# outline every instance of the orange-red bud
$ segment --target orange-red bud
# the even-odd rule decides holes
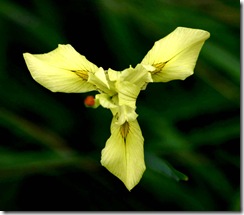
[[[94,96],[90,96],[92,95],[88,96],[87,96],[84,101],[84,104],[89,107],[91,107],[95,105],[95,101]]]

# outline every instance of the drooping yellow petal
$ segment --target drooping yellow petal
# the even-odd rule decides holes
[[[111,137],[107,140],[105,148],[102,151],[101,164],[109,170],[113,174],[117,177],[124,183],[128,190],[130,190],[138,184],[146,168],[145,166],[144,159],[143,143],[144,141],[138,122],[136,120],[132,122],[126,122],[122,125],[118,125],[115,123],[116,119],[113,119],[111,126]]]
[[[141,64],[148,68],[151,73],[154,82],[165,82],[177,79],[183,80],[192,74],[199,54],[202,47],[204,43],[210,36],[209,32],[203,30],[180,27],[178,27],[171,33],[162,39],[156,42],[152,48],[147,54],[142,61]],[[149,65],[154,67],[153,72],[149,66]]]
[[[97,89],[94,85],[88,82],[89,73],[94,73],[98,70],[97,66],[90,62],[83,56],[78,53],[71,45],[59,45],[56,49],[48,53],[44,54],[36,54],[24,53],[23,55],[28,68],[32,76],[37,82],[53,92],[60,92],[71,93],[86,92],[91,91]]]

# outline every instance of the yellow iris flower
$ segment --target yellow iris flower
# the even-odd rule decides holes
[[[204,43],[210,36],[209,32],[203,30],[179,27],[170,34],[155,43],[152,48],[135,68],[130,67],[120,72],[110,69],[106,70],[99,68],[77,52],[71,45],[60,45],[54,50],[45,54],[36,54],[24,53],[23,55],[28,68],[32,76],[37,82],[53,92],[76,93],[88,92],[95,90],[99,92],[95,98],[95,102],[89,102],[95,106],[100,105],[111,110],[113,117],[111,125],[111,135],[102,151],[101,164],[122,181],[129,191],[138,184],[146,168],[144,160],[144,153],[143,149],[144,139],[137,121],[136,106],[136,100],[141,90],[145,90],[148,83],[155,82],[165,82],[178,79],[183,80],[192,74],[200,51]]]

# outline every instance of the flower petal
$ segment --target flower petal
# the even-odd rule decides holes
[[[141,89],[144,89],[145,84],[150,83],[148,82],[153,82],[150,72],[142,65],[140,64],[136,64],[138,65],[134,68],[131,67],[126,69],[121,72],[120,81],[129,81],[129,82],[134,84]]]
[[[85,57],[76,52],[74,48],[70,45],[59,45],[56,49],[48,53],[44,54],[36,54],[24,53],[23,55],[26,62],[28,68],[32,76],[37,82],[50,90],[54,92],[64,92],[68,93],[79,92],[86,92],[91,91],[97,88],[92,84],[87,82],[90,73],[94,73],[98,70],[97,66],[88,61]]]
[[[138,184],[146,168],[145,166],[144,159],[143,143],[144,141],[138,122],[136,120],[132,122],[126,122],[120,126],[115,123],[116,119],[114,117],[111,126],[111,137],[107,140],[105,148],[102,151],[101,164],[109,170],[113,174],[117,177],[124,183],[128,190],[130,190]]]
[[[88,82],[96,86],[97,90],[101,92],[102,93],[107,93],[109,95],[114,95],[116,93],[113,88],[114,83],[111,83],[108,79],[107,81],[107,77],[105,73],[105,72],[101,66],[95,73],[90,73],[89,75]]]
[[[142,61],[141,64],[145,65],[152,65],[155,69],[154,71],[150,71],[154,82],[165,82],[177,79],[183,80],[192,74],[199,54],[202,47],[206,39],[208,39],[210,36],[209,32],[203,30],[180,27],[178,27],[171,33],[162,39],[156,42],[152,48],[147,54]]]
[[[116,89],[118,93],[119,105],[126,105],[131,107],[134,108],[136,107],[136,100],[140,92],[140,88],[136,85],[128,81],[125,81],[121,82],[119,81],[115,83]]]
[[[97,100],[99,100],[99,103],[105,108],[111,109],[119,107],[113,102],[113,101],[109,95],[105,93],[100,93],[102,94],[97,94],[96,97]]]
[[[116,117],[116,120],[117,118],[116,124],[121,125],[125,123],[126,121],[129,122],[136,120],[136,119],[138,116],[139,115],[135,112],[135,108],[131,108],[131,107],[126,105],[123,105],[119,106],[115,111],[114,109],[114,113],[116,111],[118,112],[112,114]]]
[[[109,80],[114,82],[119,80],[121,75],[121,72],[119,72],[110,68],[108,70],[108,74]]]

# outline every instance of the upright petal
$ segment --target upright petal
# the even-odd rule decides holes
[[[144,141],[138,122],[136,120],[132,122],[126,122],[122,125],[117,125],[114,118],[111,125],[111,137],[107,140],[105,148],[102,151],[101,164],[109,170],[113,174],[117,177],[124,183],[128,190],[130,190],[138,184],[146,168],[145,166],[144,159],[143,143]]]
[[[145,66],[145,68],[149,68],[148,65],[154,66],[154,71],[150,71],[154,82],[165,82],[177,79],[183,80],[192,74],[199,54],[202,47],[204,43],[210,36],[209,32],[203,30],[180,27],[178,27],[171,33],[162,39],[156,42],[152,48],[147,54],[142,61],[141,64]]]
[[[99,103],[105,108],[111,109],[116,108],[119,106],[115,103],[113,101],[111,98],[111,96],[105,93],[100,93],[102,94],[97,94],[96,97],[97,100],[99,100]]]
[[[109,80],[114,82],[120,80],[121,72],[119,72],[110,68],[109,68],[107,72],[108,72],[108,76]]]
[[[90,62],[83,56],[78,53],[71,45],[59,45],[56,49],[48,53],[44,54],[36,54],[24,53],[23,55],[28,68],[32,76],[37,82],[53,92],[63,92],[67,93],[80,92],[86,92],[96,90],[96,87],[92,84],[88,82],[89,73],[94,73],[98,70],[97,66]]]
[[[136,120],[136,119],[138,116],[139,115],[135,112],[135,108],[133,108],[129,106],[125,105],[120,105],[122,106],[117,106],[119,107],[115,110],[114,110],[113,114],[116,118],[117,119],[116,124],[121,125],[123,125],[126,121],[129,122]],[[114,112],[117,111],[116,113]]]
[[[105,73],[105,72],[101,66],[95,73],[90,73],[89,75],[88,82],[96,86],[97,90],[101,93],[106,93],[111,96],[115,94],[116,93],[113,88],[114,85],[115,84],[108,80],[107,81],[107,77]]]
[[[150,72],[142,65],[140,64],[136,64],[138,65],[134,68],[130,67],[126,69],[121,72],[120,81],[127,81],[134,84],[141,89],[144,89],[146,84],[150,82],[153,82]]]
[[[140,88],[136,85],[128,81],[117,81],[115,85],[118,93],[119,105],[126,105],[131,107],[134,108],[136,107],[136,100],[140,92]]]

